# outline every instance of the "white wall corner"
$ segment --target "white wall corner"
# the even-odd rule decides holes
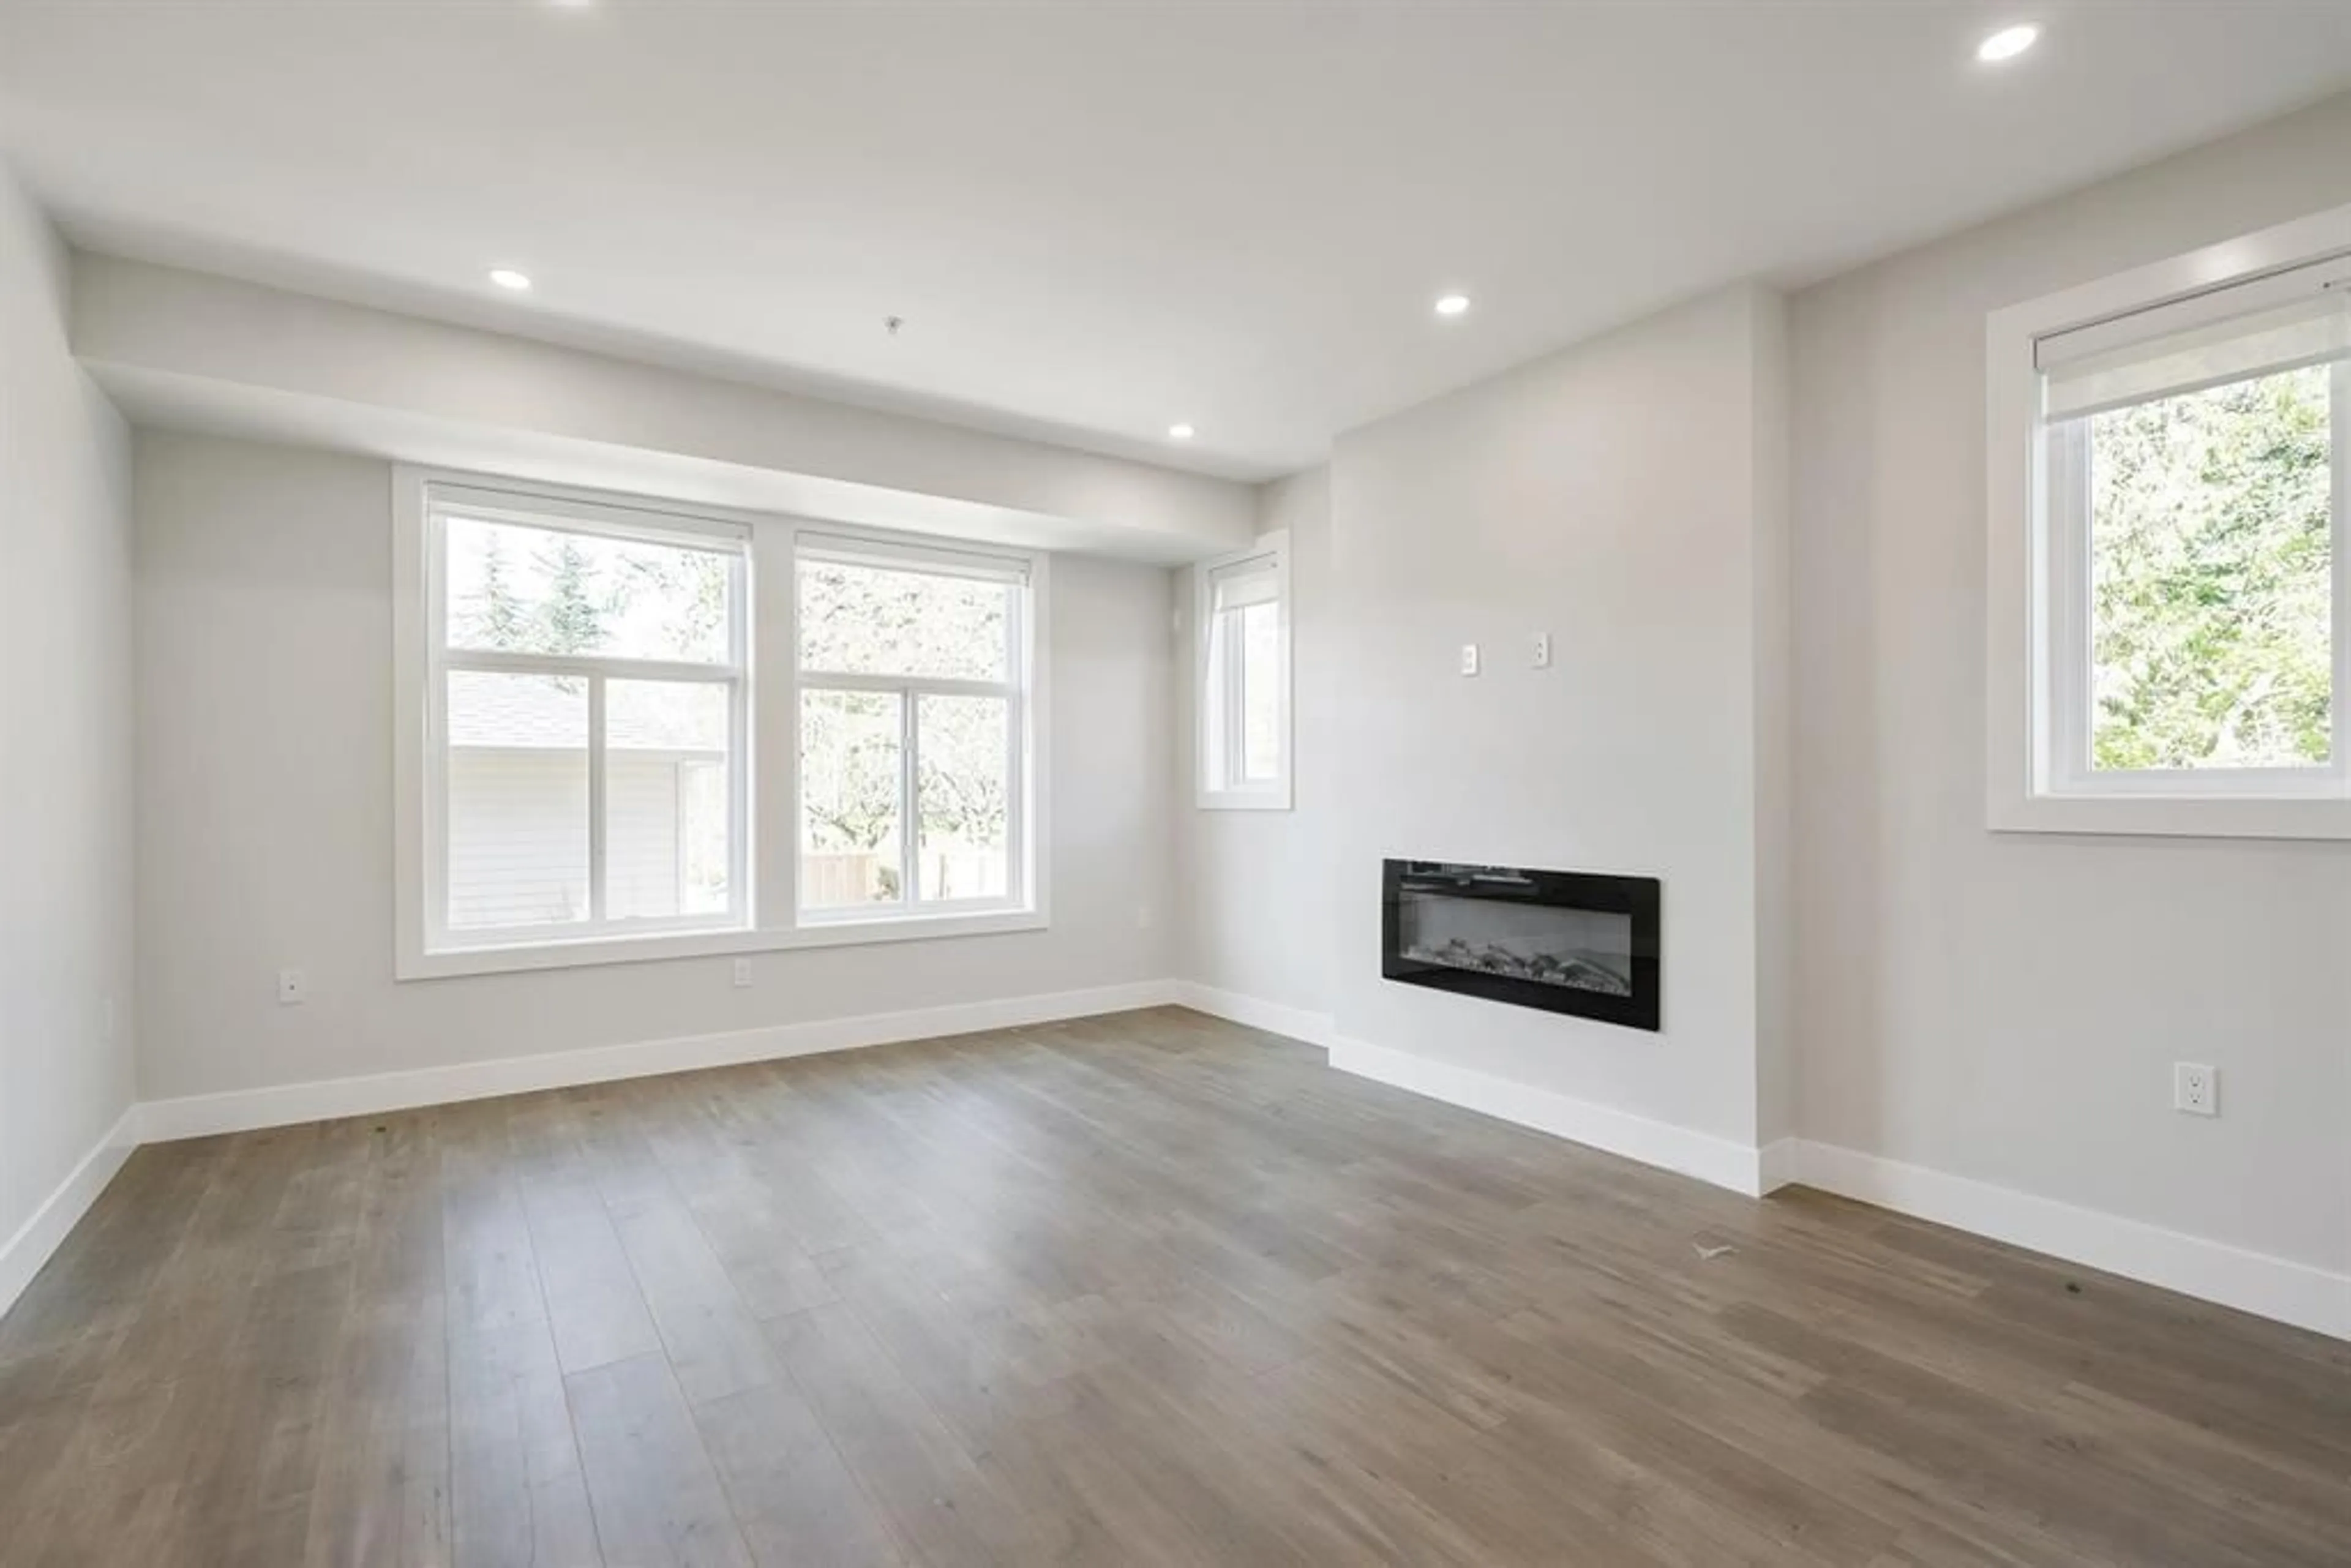
[[[1763,1152],[1712,1134],[1652,1120],[1422,1056],[1344,1038],[1330,1042],[1330,1065],[1339,1070],[1715,1185],[1750,1197],[1762,1192]]]
[[[2351,1339],[2351,1274],[2338,1273],[2001,1186],[1823,1143],[1804,1141],[1798,1151],[1796,1180],[1805,1186],[2337,1338]]]
[[[141,1140],[140,1107],[134,1104],[128,1109],[0,1249],[0,1316],[6,1313],[115,1176]]]
[[[1335,1037],[1335,1023],[1330,1015],[1280,1004],[1188,981],[1175,982],[1175,1002],[1195,1010],[1249,1028],[1285,1036],[1328,1051]]]
[[[1801,1180],[1801,1141],[1793,1137],[1782,1137],[1765,1144],[1758,1152],[1755,1192],[1759,1197]]]

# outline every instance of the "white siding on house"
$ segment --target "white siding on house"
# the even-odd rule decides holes
[[[589,795],[586,750],[453,747],[450,754],[448,802],[449,925],[455,930],[535,925],[587,918],[589,912]]]
[[[451,751],[449,793],[449,924],[456,931],[585,919],[589,909],[589,798],[586,752],[577,748],[455,747]],[[608,758],[607,844],[609,907],[612,918],[666,918],[697,907],[680,904],[686,867],[680,862],[680,768],[699,762],[723,762],[716,755],[614,750]]]

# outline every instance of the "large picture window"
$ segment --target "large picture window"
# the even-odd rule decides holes
[[[1014,907],[1023,896],[1027,571],[1015,560],[933,549],[890,549],[854,539],[803,535],[796,559],[799,751],[799,906],[809,920],[834,920]]]
[[[396,510],[398,759],[402,781],[397,971],[403,978],[1042,926],[1039,625],[1043,556],[499,481],[403,469]]]
[[[747,555],[743,532],[608,507],[534,506],[513,497],[438,491],[427,515],[429,667],[426,674],[427,940],[438,949],[575,940],[628,933],[739,927],[748,924],[745,817],[748,672],[746,642]]]
[[[2020,778],[2003,782],[2001,583],[1994,581],[1994,824],[2098,831],[2335,835],[2351,828],[2351,740],[2342,718],[2351,690],[2351,258],[2337,256],[2260,269],[2233,280],[2126,304],[2128,282],[2116,280],[2111,308],[2059,301],[2029,336],[1994,318],[1993,350],[2030,355],[2024,549],[2010,557],[2001,515],[2002,367],[1994,364],[1995,572],[2013,558],[2025,581],[2020,606],[2028,637]],[[2060,312],[2095,310],[2070,322]]]

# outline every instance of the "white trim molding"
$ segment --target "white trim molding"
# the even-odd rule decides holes
[[[1273,1002],[1188,981],[1175,982],[1173,1001],[1192,1009],[1246,1027],[1288,1037],[1316,1047],[1330,1049],[1336,1037],[1332,1018],[1328,1014]]]
[[[1785,1136],[1756,1148],[1412,1054],[1345,1039],[1330,1017],[1185,981],[1172,982],[1170,1000],[1196,1010],[1325,1047],[1331,1067],[1754,1197],[1798,1184],[2313,1332],[2351,1341],[2351,1276],[1983,1182],[1823,1143]]]
[[[6,1313],[115,1176],[140,1142],[140,1107],[134,1104],[128,1109],[0,1249],[0,1316]]]
[[[141,1142],[161,1142],[718,1067],[1020,1027],[1168,1005],[1176,999],[1174,982],[1149,981],[887,1013],[862,1015],[413,1070],[149,1102],[140,1108]]]
[[[1331,1067],[1707,1182],[1746,1196],[1760,1197],[1764,1190],[1764,1152],[1732,1141],[1417,1055],[1342,1038],[1330,1044]]]
[[[1802,1185],[2317,1333],[2351,1340],[2351,1276],[1969,1178],[1819,1142],[1803,1142],[1797,1155],[1797,1179]]]

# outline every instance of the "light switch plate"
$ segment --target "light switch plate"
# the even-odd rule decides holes
[[[1460,658],[1460,674],[1465,676],[1475,676],[1479,673],[1480,660],[1479,645],[1474,643],[1462,644]]]

